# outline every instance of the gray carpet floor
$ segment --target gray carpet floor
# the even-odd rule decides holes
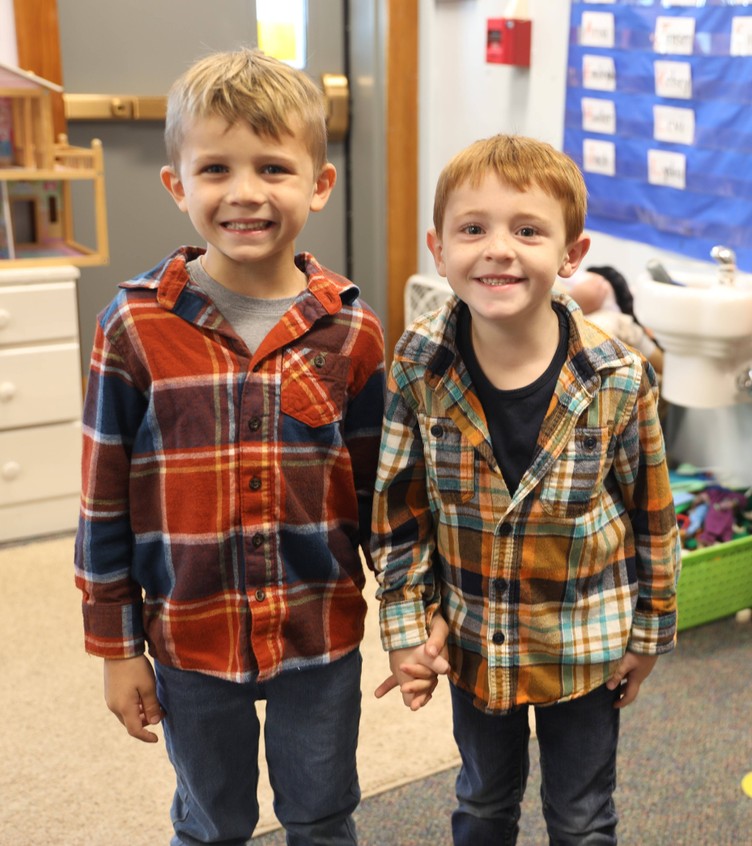
[[[752,800],[741,788],[741,779],[752,770],[752,626],[729,618],[680,633],[676,651],[660,659],[635,703],[623,711],[616,800],[620,818],[619,841],[622,846],[752,846]],[[453,769],[364,800],[355,814],[361,846],[447,846],[451,843],[450,826],[456,770]],[[545,846],[548,842],[540,811],[539,791],[540,783],[536,741],[531,742],[531,772],[523,808],[518,846]],[[251,841],[259,846],[285,846],[284,833],[276,831]]]

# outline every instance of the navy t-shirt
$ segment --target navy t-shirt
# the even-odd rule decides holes
[[[559,343],[551,362],[543,374],[531,384],[515,390],[501,390],[492,385],[483,372],[474,353],[471,337],[471,315],[466,305],[462,306],[458,317],[457,348],[470,374],[473,385],[483,408],[489,429],[494,454],[511,495],[515,492],[524,473],[530,465],[535,451],[540,430],[560,373],[567,356],[569,325],[566,310],[557,304],[553,304],[559,320]]]

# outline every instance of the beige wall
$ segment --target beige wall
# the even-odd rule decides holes
[[[17,65],[17,53],[15,39],[15,32],[13,6],[13,0],[0,0],[0,61],[6,64]]]

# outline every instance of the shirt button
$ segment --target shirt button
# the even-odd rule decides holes
[[[440,424],[436,424],[431,427],[430,432],[434,437],[439,438],[443,437],[443,428]]]
[[[319,353],[314,357],[313,362],[316,367],[319,368],[323,367],[325,363],[325,356]]]
[[[255,416],[248,421],[248,426],[250,430],[255,432],[259,429],[261,425],[261,421],[259,417]]]
[[[498,631],[493,633],[492,639],[493,643],[499,645],[503,644],[505,640],[505,636],[502,632]]]
[[[249,483],[249,488],[253,491],[260,489],[262,484],[261,479],[257,477],[253,477]]]
[[[507,588],[507,581],[503,578],[496,578],[493,583],[495,588],[498,593],[503,593]]]
[[[252,545],[257,548],[264,542],[264,537],[261,533],[257,533],[252,536],[251,541]]]
[[[592,451],[596,447],[597,441],[594,436],[589,436],[584,439],[584,446],[588,451]]]
[[[506,537],[510,535],[513,530],[512,525],[508,523],[504,523],[498,528],[498,533],[500,537]]]
[[[256,600],[260,602],[264,601],[265,597],[265,592],[261,589],[257,589],[255,593],[255,596]]]

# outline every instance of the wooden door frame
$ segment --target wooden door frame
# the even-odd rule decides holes
[[[58,84],[63,85],[57,0],[14,0],[13,4],[18,58],[18,65],[21,69],[31,71],[49,81]],[[52,93],[54,137],[67,132],[62,94]]]
[[[417,271],[418,261],[418,52],[419,0],[387,0],[388,10],[386,57],[386,195],[387,315],[385,328],[388,358],[404,327],[404,290],[409,276]],[[57,0],[14,0],[14,14],[19,66],[53,82],[63,85]],[[62,96],[55,97],[53,118],[56,136],[67,131]]]
[[[418,157],[419,123],[418,114],[419,0],[389,0],[386,53],[387,76],[386,85],[386,161],[387,183],[386,209],[387,255],[387,359],[391,358],[391,352],[404,329],[404,290],[408,279],[418,269]]]

